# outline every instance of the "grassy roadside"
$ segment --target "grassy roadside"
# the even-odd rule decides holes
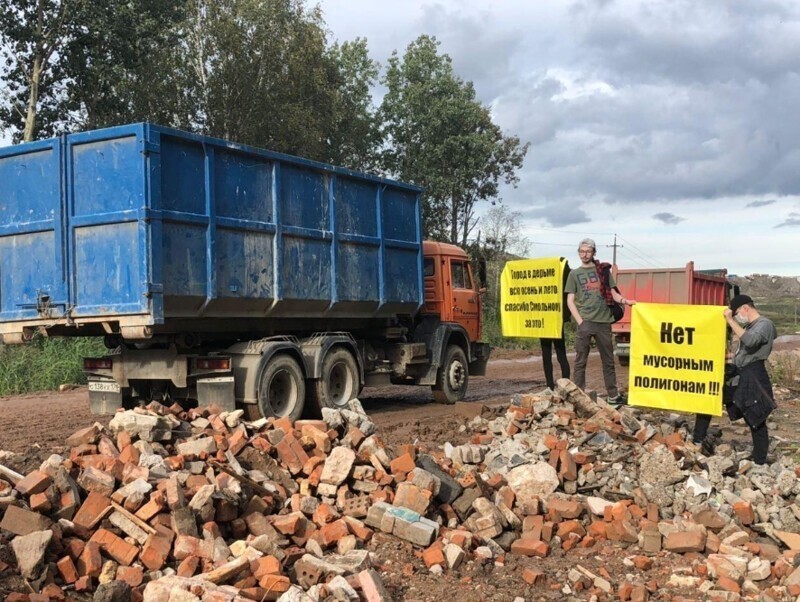
[[[29,344],[8,346],[0,345],[0,395],[12,395],[31,392],[56,389],[62,384],[81,384],[86,382],[82,369],[82,358],[86,356],[102,355],[106,353],[102,340],[97,338],[77,338],[65,339],[37,336]]]

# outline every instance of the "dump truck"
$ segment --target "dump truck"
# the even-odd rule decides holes
[[[634,299],[638,302],[706,305],[728,305],[731,287],[727,280],[727,269],[718,269],[701,271],[695,270],[693,261],[689,261],[683,268],[646,269],[615,269],[614,275],[617,287],[625,298]],[[614,337],[614,353],[621,365],[628,365],[630,356],[631,310],[630,306],[626,306],[623,318],[612,325],[612,333]]]
[[[491,348],[480,341],[482,297],[468,255],[457,246],[422,240],[420,187],[312,161],[146,123],[139,123],[69,135],[0,149],[0,334],[5,344],[23,344],[35,335],[103,337],[108,354],[83,359],[92,411],[99,414],[149,400],[244,408],[249,416],[299,418],[306,405],[344,407],[366,386],[393,384],[428,385],[437,400],[452,403],[464,397],[470,375],[484,375]]]

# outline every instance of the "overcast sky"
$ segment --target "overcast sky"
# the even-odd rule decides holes
[[[333,38],[342,41],[365,36],[373,57],[384,65],[394,49],[401,52],[420,34],[435,35],[461,77],[473,81],[481,101],[492,107],[495,120],[505,131],[531,143],[518,188],[503,190],[504,203],[521,214],[526,236],[534,242],[534,256],[564,255],[576,262],[576,243],[585,236],[595,237],[602,259],[610,259],[614,233],[619,235],[618,263],[622,267],[679,266],[693,259],[699,269],[727,267],[730,273],[800,275],[800,262],[794,254],[800,233],[800,47],[800,3],[789,0],[650,0],[643,2],[620,0],[537,1],[533,0],[404,0],[386,3],[373,0],[322,0],[320,4]]]
[[[324,17],[336,40],[366,37],[373,57],[384,65],[394,49],[402,52],[420,33],[435,35],[461,77],[473,81],[481,101],[492,107],[495,120],[505,131],[531,143],[518,189],[503,191],[504,203],[521,214],[536,256],[565,255],[577,263],[576,244],[585,235],[595,236],[602,258],[610,258],[614,232],[619,235],[618,263],[621,267],[680,266],[693,259],[699,269],[727,267],[730,273],[800,275],[800,262],[794,254],[800,233],[800,2],[761,0],[649,0],[645,2],[614,0],[581,0],[573,2],[459,0],[376,2],[372,0],[321,0]]]

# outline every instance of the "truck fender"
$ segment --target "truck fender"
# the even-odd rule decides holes
[[[359,388],[364,386],[364,369],[361,352],[359,354],[357,343],[349,333],[320,333],[302,342],[301,348],[306,368],[306,379],[315,380],[322,377],[322,365],[325,357],[332,347],[339,346],[347,348],[353,356],[358,366],[359,378]]]
[[[235,395],[237,403],[256,404],[258,399],[258,385],[259,377],[264,366],[278,353],[285,353],[297,360],[303,370],[307,373],[307,367],[305,359],[297,341],[289,337],[278,337],[274,340],[267,339],[237,343],[229,347],[226,351],[231,355],[234,378]]]

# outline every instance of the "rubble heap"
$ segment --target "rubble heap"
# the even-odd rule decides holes
[[[92,593],[102,600],[273,600],[306,602],[321,600],[391,600],[381,576],[380,558],[366,549],[375,531],[390,534],[415,546],[430,572],[457,571],[464,562],[499,563],[509,554],[532,559],[520,578],[532,586],[547,583],[551,576],[536,568],[536,559],[591,549],[603,542],[636,552],[625,562],[645,570],[655,557],[674,552],[691,560],[692,567],[661,584],[566,562],[562,577],[549,584],[567,594],[585,593],[610,598],[644,600],[658,588],[690,588],[710,599],[730,600],[759,595],[776,601],[800,596],[800,518],[798,469],[790,458],[757,468],[727,452],[707,459],[670,423],[651,425],[633,409],[616,410],[562,378],[555,393],[516,396],[504,414],[488,419],[477,415],[469,424],[469,442],[427,450],[413,445],[390,447],[384,444],[356,399],[344,410],[323,409],[321,420],[264,419],[247,423],[241,411],[222,412],[212,407],[186,411],[153,403],[144,408],[117,413],[106,429],[97,423],[70,436],[68,457],[54,455],[27,476],[0,470],[0,533],[8,533],[18,571],[37,593],[7,600],[64,600],[64,591]]]

